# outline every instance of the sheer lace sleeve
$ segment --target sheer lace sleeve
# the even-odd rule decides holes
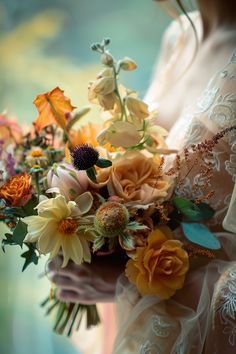
[[[220,277],[215,287],[212,302],[211,320],[211,324],[206,341],[205,348],[205,354],[212,354],[210,353],[219,354],[223,353],[226,354],[231,354],[235,353],[236,349],[236,263],[232,262]]]
[[[169,146],[179,149],[180,151],[192,144],[200,143],[202,141],[211,139],[215,134],[225,129],[236,125],[236,55],[233,55],[229,62],[211,80],[201,96],[196,102],[196,104],[186,108],[183,116],[179,119],[171,130],[168,139]],[[222,231],[222,222],[225,229],[232,232],[236,230],[235,204],[236,158],[236,131],[235,129],[225,135],[214,148],[212,153],[209,158],[212,170],[212,176],[209,188],[215,192],[215,196],[209,201],[216,212],[214,217],[210,223],[213,230],[218,231]],[[193,185],[203,185],[205,181],[203,177],[199,172],[199,166],[196,166],[185,180],[185,184],[179,193],[183,194],[190,198],[202,197],[202,193],[201,188],[197,188],[193,194]]]
[[[236,243],[235,216],[236,146],[236,130],[232,130],[216,145],[213,152],[209,157],[212,169],[212,176],[209,188],[215,191],[215,195],[210,202],[215,211],[215,215],[207,225],[220,241],[225,254],[224,259],[220,257],[201,267],[189,272],[184,287],[176,293],[172,299],[165,301],[153,296],[147,296],[141,297],[134,286],[130,285],[123,277],[119,283],[118,310],[120,321],[120,330],[117,337],[113,354],[160,354],[230,354],[236,352]],[[233,55],[229,62],[212,79],[199,99],[189,107],[186,107],[184,114],[180,117],[171,130],[168,139],[169,146],[184,152],[184,148],[194,143],[199,143],[206,139],[210,139],[217,133],[236,124],[236,55]],[[206,182],[203,175],[199,173],[199,166],[195,166],[188,175],[179,193],[191,198],[202,197],[201,188],[192,189],[193,184],[202,185]]]

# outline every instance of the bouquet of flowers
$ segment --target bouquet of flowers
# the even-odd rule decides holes
[[[37,264],[42,255],[49,255],[50,260],[60,253],[63,257],[63,268],[70,260],[79,265],[83,262],[93,262],[93,254],[101,256],[119,253],[127,263],[125,273],[131,283],[135,284],[141,294],[155,295],[167,300],[183,286],[191,261],[197,257],[212,259],[221,246],[203,223],[215,214],[208,201],[215,191],[210,190],[211,169],[210,157],[217,142],[235,126],[221,131],[210,140],[186,148],[182,155],[168,148],[165,142],[167,131],[157,124],[157,112],[150,112],[146,103],[138,97],[138,93],[119,84],[119,73],[135,70],[138,65],[128,57],[116,61],[107,49],[110,41],[106,39],[93,45],[92,50],[100,55],[103,68],[94,81],[88,84],[88,101],[100,106],[102,125],[90,124],[77,127],[80,118],[89,113],[90,108],[77,110],[59,87],[37,96],[34,102],[39,114],[29,131],[24,135],[16,122],[9,120],[5,114],[0,115],[0,173],[0,218],[9,228],[2,241],[3,252],[7,246],[19,246],[23,249],[24,271],[30,263]],[[87,327],[100,323],[96,305],[84,305],[59,301],[52,291],[42,305],[46,307],[47,314],[56,312],[54,331],[70,335],[73,329],[79,327],[83,314],[87,315]],[[192,187],[195,191],[201,189],[201,197],[191,200],[179,193],[189,172],[197,166],[204,182],[199,185],[195,183]],[[185,238],[183,242],[177,238],[180,227]]]

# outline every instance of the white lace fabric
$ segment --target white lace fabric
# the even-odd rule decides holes
[[[115,344],[113,354],[215,354],[227,354],[236,353],[236,186],[236,129],[224,136],[216,146],[212,157],[213,175],[211,182],[211,189],[215,190],[215,194],[210,203],[216,212],[214,218],[207,224],[222,244],[224,257],[220,256],[206,265],[189,272],[183,289],[179,290],[172,299],[164,301],[154,296],[147,296],[141,297],[134,286],[129,283],[125,276],[121,277],[117,287],[118,313],[120,320],[120,329]],[[171,130],[168,139],[169,145],[182,151],[185,147],[194,143],[199,143],[206,139],[210,139],[217,133],[236,124],[236,52],[220,71],[215,74],[199,99],[190,107],[186,108],[184,113],[177,121]],[[198,196],[193,194],[191,186],[193,182],[201,183],[196,166],[188,177],[181,193],[190,198]]]

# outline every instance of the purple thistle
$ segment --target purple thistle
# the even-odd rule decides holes
[[[15,161],[12,154],[10,153],[7,154],[6,166],[6,170],[9,176],[10,177],[14,176],[16,174],[15,170],[14,166],[15,168]]]
[[[87,170],[93,167],[97,163],[99,158],[99,154],[97,150],[96,150],[91,146],[87,144],[82,144],[77,146],[71,151],[71,153],[72,161],[75,168],[79,170]]]

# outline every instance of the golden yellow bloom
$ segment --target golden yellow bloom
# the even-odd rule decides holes
[[[31,176],[25,173],[21,173],[19,174],[14,176],[10,178],[8,182],[5,183],[0,189],[0,198],[4,199],[9,206],[23,206],[27,204],[32,195],[32,192],[33,188],[31,184]]]
[[[42,167],[46,165],[47,163],[47,157],[45,153],[42,148],[38,147],[32,147],[30,151],[28,153],[26,157],[26,162],[31,166],[35,165],[36,164],[40,165]]]
[[[177,290],[182,288],[184,284],[186,274],[189,268],[189,261],[187,252],[182,247],[182,243],[177,240],[170,239],[171,235],[171,231],[166,226],[153,231],[149,236],[148,241],[148,246],[137,248],[136,258],[128,260],[126,267],[126,275],[130,281],[136,285],[139,292],[143,295],[156,295],[164,299],[170,298]]]
[[[62,251],[64,260],[62,266],[65,267],[70,259],[74,261],[76,264],[80,264],[84,261],[89,262],[91,261],[91,256],[89,246],[89,235],[81,231],[77,231],[78,227],[83,223],[88,224],[92,222],[92,216],[84,216],[91,208],[93,201],[92,195],[88,191],[76,198],[76,202],[71,201],[67,202],[64,196],[60,195],[54,198],[44,200],[37,205],[38,215],[26,217],[22,220],[28,225],[28,232],[24,241],[27,242],[37,242],[38,251],[44,254],[50,253],[50,258],[55,257],[62,248]]]
[[[58,86],[51,91],[43,94],[38,95],[34,101],[34,103],[39,113],[39,115],[35,121],[37,129],[41,130],[47,126],[52,124],[56,124],[62,128],[65,128],[67,124],[66,114],[73,111],[75,107],[71,105],[70,99],[65,96],[63,92]]]
[[[114,162],[112,168],[100,170],[97,179],[98,183],[103,183],[107,182],[107,185],[110,196],[115,195],[121,198],[125,201],[138,201],[143,204],[147,204],[154,201],[160,200],[166,197],[170,185],[167,179],[159,175],[160,174],[158,170],[159,164],[151,158],[148,158],[139,152],[132,152],[124,154],[121,158]]]

